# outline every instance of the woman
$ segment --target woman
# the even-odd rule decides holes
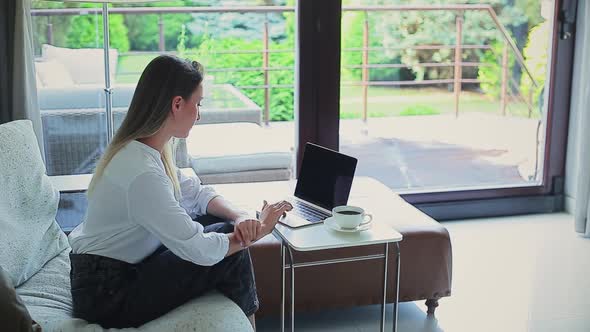
[[[163,55],[152,60],[141,75],[126,117],[98,164],[88,190],[88,210],[86,218],[69,236],[71,247],[71,280],[74,316],[106,327],[136,327],[156,318],[211,289],[217,289],[235,302],[246,314],[255,328],[254,313],[259,309],[251,261],[247,246],[271,232],[280,216],[293,207],[284,201],[273,204],[264,203],[259,220],[249,217],[248,213],[237,209],[208,187],[202,186],[199,179],[186,177],[176,169],[172,161],[170,141],[174,137],[185,138],[199,117],[199,108],[203,95],[203,74],[201,64]]]

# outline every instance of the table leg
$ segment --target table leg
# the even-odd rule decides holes
[[[396,264],[397,266],[395,284],[396,282],[396,292],[394,302],[394,306],[393,327],[393,332],[397,331],[398,312],[399,300],[399,290],[400,268],[400,263],[401,257],[400,247],[398,242],[395,243],[396,247]]]
[[[289,255],[289,259],[291,271],[291,324],[291,332],[294,332],[294,315],[295,299],[294,301],[295,295],[295,271],[294,260],[292,252],[290,247],[287,244],[287,250]]]
[[[281,242],[281,247],[280,251],[281,259],[281,318],[280,316],[281,324],[281,332],[285,332],[285,300],[286,302],[285,295],[285,248],[283,242]]]
[[[383,300],[381,310],[381,327],[380,331],[382,332],[385,331],[386,313],[387,288],[388,266],[388,243],[385,244],[384,266],[383,290]]]

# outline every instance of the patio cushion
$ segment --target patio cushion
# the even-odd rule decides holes
[[[66,68],[64,64],[55,60],[48,60],[50,61],[35,62],[36,75],[37,83],[37,87],[40,88],[45,86],[58,87],[71,87],[74,85],[74,81]]]
[[[104,52],[103,48],[86,48],[76,49],[56,47],[48,44],[42,44],[42,59],[45,61],[54,60],[62,63],[67,69],[75,84],[104,84],[105,77]],[[111,81],[114,81],[118,57],[118,50],[110,48],[109,53],[109,68]],[[91,66],[87,65],[92,62]]]
[[[262,169],[258,170],[234,172],[220,173],[202,174],[199,176],[203,184],[217,184],[234,183],[257,182],[279,181],[290,180],[292,175],[291,168],[284,168],[282,169]]]
[[[222,124],[198,125],[194,127],[186,141],[188,153],[190,157],[191,165],[198,175],[232,173],[265,170],[290,169],[292,164],[292,141],[288,140],[288,135],[274,135],[266,129],[251,123],[228,123]]]
[[[197,174],[207,174],[220,173],[239,172],[266,169],[284,169],[290,167],[292,158],[290,152],[261,152],[257,153],[221,156],[213,156],[209,157],[205,156],[191,158],[191,165]]]

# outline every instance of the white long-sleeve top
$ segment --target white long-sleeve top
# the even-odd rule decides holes
[[[115,155],[105,169],[88,200],[88,208],[85,220],[69,234],[69,240],[73,253],[95,254],[131,263],[140,262],[163,244],[175,254],[181,258],[199,265],[212,265],[223,259],[229,249],[229,240],[226,234],[203,232],[203,226],[191,219],[197,216],[206,214],[207,204],[217,195],[211,187],[203,186],[198,177],[188,177],[178,172],[181,191],[180,201],[176,200],[172,183],[166,174],[160,153],[149,146],[137,141],[132,141]]]

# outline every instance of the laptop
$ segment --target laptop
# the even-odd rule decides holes
[[[357,164],[357,159],[312,143],[307,143],[305,147],[301,167],[294,194],[286,199],[293,205],[293,210],[279,220],[280,223],[292,228],[307,226],[323,222],[327,218],[331,216],[331,211],[333,207],[347,204]]]

